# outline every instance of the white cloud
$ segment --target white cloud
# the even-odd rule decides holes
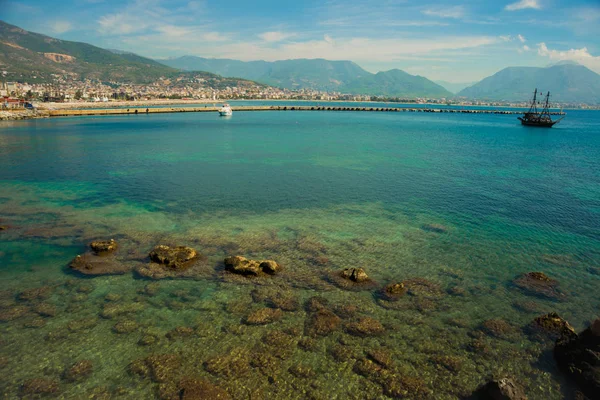
[[[525,45],[523,47],[524,52],[525,51],[529,51],[531,50],[529,46]]]
[[[520,34],[518,34],[517,37],[521,43],[525,43],[526,41],[525,37]]]
[[[595,56],[591,55],[586,47],[579,49],[571,49],[564,51],[553,50],[548,48],[544,42],[538,44],[538,55],[540,56],[547,57],[552,60],[567,60],[576,61],[597,72],[600,73],[600,56]]]
[[[281,32],[282,31],[272,31],[268,32],[265,32],[257,36],[266,42],[279,42],[294,36],[294,34]]]
[[[513,11],[531,8],[534,9],[541,9],[541,6],[539,0],[521,0],[514,3],[508,4],[505,8],[505,10],[509,11]]]
[[[508,35],[504,35],[506,36],[499,36],[499,39],[505,42],[508,42],[513,40],[512,36]]]
[[[148,26],[144,21],[127,14],[121,13],[116,14],[111,14],[100,17],[98,21],[99,25],[99,32],[103,34],[114,35],[124,35],[142,31]]]
[[[455,6],[446,8],[437,9],[439,8],[433,9],[427,9],[421,12],[424,14],[430,16],[445,18],[452,18],[457,19],[461,18],[465,15],[465,11],[463,6]]]
[[[54,21],[49,24],[49,27],[53,33],[57,34],[61,34],[71,30],[72,29],[72,25],[70,22],[66,21]]]

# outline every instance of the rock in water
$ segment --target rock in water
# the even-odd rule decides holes
[[[489,382],[479,387],[471,398],[473,399],[488,400],[525,400],[527,399],[522,388],[516,384],[511,380],[507,378],[502,378],[504,379],[494,380]]]
[[[234,256],[225,258],[224,262],[226,270],[237,274],[251,276],[257,276],[263,273],[273,275],[281,271],[281,266],[276,262],[272,260],[265,260],[261,261],[253,260],[240,256]]]
[[[180,246],[172,247],[164,245],[158,245],[150,252],[149,256],[151,260],[158,264],[164,265],[170,269],[179,270],[187,269],[191,264],[199,256],[195,249],[184,246]]]
[[[70,262],[69,267],[73,270],[85,275],[123,275],[131,270],[130,266],[122,263],[113,256],[107,257],[108,253],[106,253],[101,256],[91,252],[89,252],[82,255],[78,255]]]
[[[542,272],[530,272],[520,276],[513,281],[514,285],[521,289],[526,293],[555,300],[561,299],[565,297],[564,293],[558,288],[558,281],[552,279]]]
[[[555,312],[537,317],[525,328],[526,331],[529,336],[535,339],[541,340],[548,339],[555,340],[566,334],[574,334],[575,332],[572,326],[565,320],[556,313]]]
[[[363,268],[350,268],[346,269],[341,272],[341,276],[346,279],[348,279],[354,282],[359,283],[366,282],[370,280],[370,279]]]
[[[554,350],[554,356],[560,369],[576,381],[585,395],[592,399],[596,398],[600,392],[600,318],[594,321],[588,328],[578,335],[573,332],[565,331],[560,339],[556,343]]]
[[[384,287],[381,293],[383,298],[388,301],[396,301],[401,297],[407,292],[407,288],[405,287],[404,283],[400,282],[400,283],[389,284]]]
[[[263,272],[270,274],[275,274],[279,272],[281,268],[279,264],[276,262],[272,260],[265,260],[260,263],[260,267]]]
[[[231,272],[244,275],[259,275],[261,271],[260,262],[253,260],[246,259],[245,257],[239,256],[232,256],[234,257],[229,257],[224,260],[225,266],[226,269]]]
[[[95,241],[90,243],[89,245],[93,252],[97,255],[101,255],[111,253],[115,251],[118,247],[117,242],[113,239],[106,241]]]

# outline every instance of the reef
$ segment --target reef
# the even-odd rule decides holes
[[[559,281],[552,279],[542,272],[530,272],[522,275],[513,280],[513,284],[527,294],[554,300],[560,300],[565,298],[565,295],[559,287]]]

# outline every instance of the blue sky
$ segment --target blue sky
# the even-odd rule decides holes
[[[266,0],[244,1],[193,1],[141,0],[134,1],[88,0],[38,1],[0,0],[0,19],[28,30],[67,40],[84,41],[101,47],[131,51],[147,57],[162,58],[186,55],[247,60],[272,60],[296,58],[325,58],[335,60],[352,60],[371,72],[397,68],[433,79],[454,82],[474,82],[507,66],[545,66],[563,60],[574,60],[600,73],[600,0],[510,0],[482,1],[324,0],[284,1]]]

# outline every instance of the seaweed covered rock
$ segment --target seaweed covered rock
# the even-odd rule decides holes
[[[75,363],[64,371],[63,378],[68,381],[73,382],[85,379],[93,372],[93,363],[89,360],[82,360]]]
[[[276,321],[282,318],[283,314],[283,311],[279,309],[267,308],[262,308],[251,313],[245,318],[244,323],[251,325],[265,325]]]
[[[352,335],[357,336],[364,337],[371,336],[375,336],[383,334],[385,330],[384,326],[377,320],[373,318],[369,317],[364,317],[357,320],[359,321],[347,323],[345,327],[346,332]]]
[[[522,388],[510,379],[506,378],[496,380],[492,380],[481,386],[474,392],[470,399],[475,400],[525,400],[527,399]]]
[[[344,269],[340,274],[344,279],[348,279],[354,282],[359,283],[366,282],[370,280],[369,276],[368,276],[363,268],[347,268],[349,269]]]
[[[193,378],[185,377],[180,380],[178,387],[179,399],[182,400],[229,400],[231,397],[228,392],[205,379],[199,378]]]
[[[89,252],[84,254],[76,256],[69,264],[69,268],[84,275],[121,275],[131,271],[131,266],[121,262],[112,255],[108,253],[101,255],[95,253]]]
[[[384,287],[381,292],[381,296],[384,300],[389,301],[396,301],[400,298],[406,294],[407,290],[404,283],[400,282],[401,283],[395,283],[389,284]]]
[[[178,246],[172,247],[165,245],[157,245],[149,254],[150,259],[154,262],[172,270],[183,270],[189,268],[193,262],[200,256],[195,249],[185,246]]]
[[[542,272],[529,272],[517,277],[512,283],[527,294],[555,300],[563,299],[566,295],[560,290],[558,281],[551,278]]]
[[[600,318],[597,318],[589,327],[579,334],[565,330],[561,338],[557,340],[554,350],[554,357],[560,369],[574,380],[575,380],[585,395],[591,399],[596,398],[600,392]]]
[[[348,290],[362,290],[371,289],[375,286],[375,282],[371,279],[363,268],[348,268],[341,271],[335,272],[329,274],[329,280],[338,287]]]
[[[128,366],[131,373],[145,377],[150,377],[155,382],[161,383],[175,380],[179,373],[181,366],[181,359],[177,355],[171,354],[155,354],[143,359],[134,361]]]
[[[224,259],[225,269],[233,273],[249,276],[257,276],[263,274],[263,273],[271,275],[278,273],[281,269],[280,265],[276,262],[272,260],[267,260],[261,261],[253,260],[240,256],[232,256]]]
[[[572,326],[555,312],[536,317],[530,324],[528,324],[525,328],[526,333],[531,337],[538,340],[542,340],[546,339],[551,340],[555,340],[566,334],[574,334],[575,332]]]
[[[106,241],[95,241],[90,243],[89,245],[93,252],[97,255],[105,255],[113,252],[117,250],[118,245],[114,238]]]
[[[57,381],[45,378],[33,378],[35,379],[30,379],[24,382],[23,383],[20,388],[20,392],[21,396],[27,398],[47,396],[59,393],[59,384]]]
[[[339,317],[328,309],[321,309],[310,316],[305,323],[305,334],[308,336],[325,336],[330,334],[335,331],[340,327],[341,321],[340,317]]]

